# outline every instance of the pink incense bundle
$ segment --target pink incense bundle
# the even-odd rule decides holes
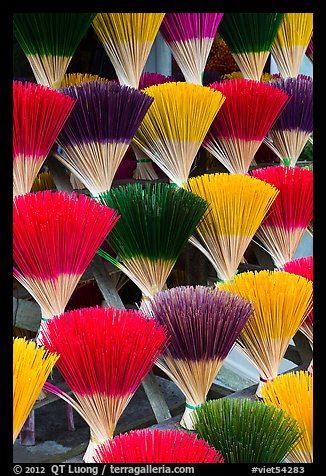
[[[63,313],[68,302],[81,277],[97,251],[120,217],[115,210],[103,205],[86,195],[57,191],[40,191],[15,197],[13,203],[13,257],[14,263],[13,276],[22,284],[41,307],[42,315],[42,323],[56,315]]]
[[[218,450],[209,445],[207,441],[199,437],[195,434],[190,434],[184,431],[176,430],[143,429],[139,430],[132,430],[125,434],[121,434],[97,447],[95,456],[93,461],[97,463],[224,463],[224,459]]]
[[[45,86],[28,82],[13,81],[13,195],[16,196],[31,192],[34,181],[53,145],[62,128],[70,114],[76,102],[73,98],[65,96],[59,92]]]
[[[222,163],[230,173],[247,173],[256,153],[273,124],[287,103],[289,96],[283,91],[273,87],[265,82],[240,78],[211,83],[209,87],[222,93],[227,99],[223,104],[219,112],[215,117],[203,142],[203,147]]]
[[[220,23],[224,13],[166,13],[160,28],[160,32],[170,49],[175,60],[184,76],[186,82],[202,85],[204,72],[209,54]]]
[[[280,192],[273,203],[268,214],[259,227],[255,235],[271,256],[276,266],[281,268],[287,262],[292,260],[300,242],[308,226],[313,218],[313,171],[297,167],[286,167],[281,165],[255,169],[251,172],[252,176],[258,178],[275,186]]]
[[[306,278],[313,282],[313,256],[307,256],[299,258],[290,260],[283,265],[284,271],[298,275]],[[307,317],[301,326],[300,330],[307,338],[313,347],[313,309]]]
[[[91,435],[89,446],[84,456],[84,462],[93,462],[93,457],[96,446],[113,437],[118,420],[132,397],[164,349],[168,341],[164,327],[138,311],[95,306],[69,311],[46,322],[42,334],[43,345],[49,349],[56,349],[60,356],[60,363],[58,369],[74,394],[75,399],[50,384],[46,384],[45,389],[56,394],[69,403],[83,418],[89,426]]]

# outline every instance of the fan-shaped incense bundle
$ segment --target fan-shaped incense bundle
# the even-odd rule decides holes
[[[59,354],[53,353],[31,341],[27,341],[26,338],[15,337],[13,340],[13,443],[15,442],[42,389],[45,382],[54,366],[59,358]]]
[[[169,338],[169,346],[156,363],[180,389],[186,398],[186,407],[180,423],[186,429],[193,429],[191,417],[193,411],[205,401],[212,384],[229,353],[232,349],[237,338],[253,312],[253,305],[248,301],[233,294],[202,286],[181,286],[157,293],[149,300],[143,301],[140,308],[144,313],[156,320],[167,329],[167,334]]]
[[[13,20],[14,34],[28,60],[37,82],[55,89],[59,88],[64,75],[76,50],[95,17],[96,13],[13,13]]]
[[[264,403],[283,410],[290,416],[297,420],[303,433],[298,443],[290,452],[287,456],[286,461],[293,463],[313,463],[313,375],[307,371],[296,371],[280,375],[272,382],[268,382],[262,390],[262,398]]]
[[[57,141],[65,154],[57,154],[54,156],[82,181],[90,192],[94,196],[109,190],[118,168],[140,124],[153,101],[151,97],[139,90],[114,83],[99,81],[92,81],[62,88],[62,93],[77,100],[75,108],[58,137]]]
[[[164,18],[160,27],[160,32],[170,49],[175,60],[183,74],[186,82],[197,84],[203,84],[203,75],[209,54],[220,22],[224,14],[222,13],[166,13]]]
[[[45,389],[57,394],[71,405],[83,418],[90,428],[91,440],[84,456],[84,462],[92,462],[96,445],[102,443],[113,436],[119,418],[144,378],[148,373],[163,350],[167,342],[167,337],[164,328],[138,311],[95,306],[68,311],[46,322],[42,336],[43,343],[48,349],[59,353],[61,358],[58,364],[58,369],[74,394],[74,399],[52,385],[46,384]]]
[[[303,58],[307,49],[313,33],[313,13],[285,13],[278,29],[271,48],[271,54],[281,75],[285,78],[290,77],[296,77],[299,73]]]
[[[86,195],[57,191],[41,191],[18,196],[14,198],[13,207],[13,256],[14,264],[13,275],[29,292],[40,306],[42,313],[42,319],[40,331],[44,322],[55,315],[63,313],[66,305],[82,275],[93,258],[96,252],[120,217],[116,211],[97,202]]]
[[[106,206],[114,208],[121,216],[119,220],[106,241],[110,247],[116,253],[117,258],[113,257],[102,248],[98,249],[98,254],[105,258],[126,274],[138,287],[142,292],[144,296],[150,297],[162,289],[172,269],[207,208],[207,201],[183,189],[167,183],[156,183],[148,182],[145,184],[135,183],[113,188],[108,192],[99,196],[99,200]]]
[[[131,147],[135,155],[137,161],[137,165],[132,178],[138,179],[147,180],[157,180],[158,176],[153,166],[153,161],[132,141]],[[143,72],[140,78],[139,85],[139,89],[141,90],[156,84],[161,84],[167,82],[172,82],[174,78],[162,74],[149,72]]]
[[[207,60],[205,72],[216,72],[221,75],[235,71],[238,71],[238,66],[233,57],[228,46],[224,40],[218,32],[217,32],[215,37]]]
[[[274,271],[262,270],[258,272],[248,271],[235,276],[233,282],[219,283],[219,289],[231,292],[254,303],[254,311],[237,340],[237,346],[257,370],[260,375],[260,382],[256,392],[256,396],[261,396],[261,388],[268,380],[272,380],[277,376],[279,367],[291,340],[297,332],[312,309],[312,282],[304,277],[282,271]]]
[[[253,401],[247,398],[222,398],[208,401],[195,411],[193,416],[195,429],[199,437],[204,439],[213,447],[220,450],[225,459],[225,463],[282,463],[284,459],[297,444],[301,436],[299,424],[293,417],[286,415],[284,410],[266,404],[258,401]]]
[[[189,241],[200,250],[210,261],[217,273],[218,279],[222,281],[232,279],[251,240],[271,207],[279,192],[275,186],[266,186],[266,182],[256,179],[247,175],[223,173],[207,174],[189,178],[186,189],[206,200],[210,206],[197,227],[198,239],[192,236]]]
[[[234,79],[212,83],[209,87],[216,91],[220,91],[227,99],[210,126],[207,134],[203,141],[203,147],[207,150],[223,164],[230,173],[247,173],[256,153],[274,122],[288,101],[288,95],[279,89],[273,87],[268,83],[246,79]]]
[[[307,228],[313,218],[313,171],[297,167],[270,166],[263,168],[258,168],[250,172],[253,176],[274,185],[280,192],[271,207],[270,212],[260,225],[255,235],[260,241],[272,258],[276,266],[281,267],[288,261],[292,259]]]
[[[75,100],[47,87],[29,82],[14,81],[13,82],[13,195],[16,196],[30,192],[34,181],[53,145],[58,135],[69,116],[75,105]]]
[[[244,77],[248,79],[260,81],[261,76],[271,51],[271,48],[285,13],[237,13],[229,12],[224,14],[219,27],[219,33],[225,41],[228,46],[233,57]]]
[[[284,271],[305,277],[307,279],[313,282],[313,256],[307,256],[299,258],[290,260],[283,265]],[[307,338],[313,347],[313,311],[311,311],[305,320],[300,328],[300,330]]]
[[[313,132],[313,77],[303,75],[299,75],[295,78],[282,78],[276,79],[270,82],[271,86],[280,89],[289,95],[290,99],[274,123],[264,141],[279,158],[282,165],[288,165],[295,166],[309,138]]]
[[[140,79],[151,49],[165,14],[166,13],[97,13],[93,21],[92,25],[97,36],[109,58],[114,68],[120,84],[138,88]]]
[[[223,463],[224,459],[219,452],[213,448],[204,440],[197,437],[197,435],[178,430],[141,429],[139,430],[132,430],[127,433],[118,435],[96,448],[96,454],[94,457],[94,462],[99,463],[194,463]]]
[[[169,82],[145,88],[144,92],[154,98],[154,102],[143,120],[133,139],[133,143],[143,150],[161,169],[173,183],[181,186],[187,181],[192,165],[211,124],[226,98],[221,92],[213,90],[212,88],[185,82]]]

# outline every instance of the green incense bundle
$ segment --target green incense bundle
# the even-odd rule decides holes
[[[272,45],[285,13],[237,13],[229,12],[224,14],[219,27],[219,33],[228,46],[232,55],[240,70],[243,74],[244,78],[260,81],[262,73],[268,58],[271,51]]]
[[[77,48],[87,31],[96,15],[96,13],[14,13],[13,18],[13,28],[14,34],[28,60],[38,84],[42,84],[50,87],[56,89],[60,88],[61,82],[71,60]]]
[[[162,289],[172,269],[207,208],[208,204],[204,199],[188,191],[168,183],[155,183],[147,182],[146,184],[134,183],[121,186],[112,189],[99,195],[98,199],[104,204],[119,211],[121,218],[114,228],[106,241],[108,246],[116,253],[117,259],[110,255],[103,247],[98,250],[98,254],[112,263],[125,273],[138,287],[142,292],[144,296],[150,297]]]
[[[223,398],[215,400],[210,400],[202,404],[201,408],[197,408],[193,414],[194,425],[199,437],[207,441],[210,445],[219,450],[225,459],[225,463],[281,463],[288,454],[300,440],[302,433],[298,421],[281,409],[258,401],[253,401],[247,398],[243,399],[237,398]]]

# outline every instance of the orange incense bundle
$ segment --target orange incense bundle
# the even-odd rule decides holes
[[[45,389],[58,395],[70,404],[84,419],[90,428],[91,436],[90,442],[84,457],[84,462],[93,462],[95,446],[112,438],[119,418],[144,378],[151,369],[167,343],[167,338],[164,327],[137,311],[95,306],[69,311],[57,316],[45,323],[42,338],[44,345],[53,352],[58,352],[62,357],[58,369],[74,394],[75,399],[50,384],[46,384]]]

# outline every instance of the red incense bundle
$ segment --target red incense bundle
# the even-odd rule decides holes
[[[84,456],[85,462],[93,462],[94,450],[97,445],[113,437],[118,420],[143,379],[148,373],[168,342],[164,327],[137,311],[95,306],[69,311],[46,322],[42,336],[43,344],[49,349],[56,349],[61,357],[58,369],[74,394],[74,399],[50,384],[46,384],[45,388],[58,395],[70,404],[84,419],[90,427],[91,437],[89,446]]]
[[[13,205],[13,258],[15,265],[13,272],[14,277],[27,289],[41,307],[43,323],[55,315],[63,313],[68,302],[81,277],[98,249],[119,219],[118,213],[113,209],[103,205],[83,194],[77,195],[74,191],[70,196],[67,192],[55,191],[41,191],[15,197]]]

